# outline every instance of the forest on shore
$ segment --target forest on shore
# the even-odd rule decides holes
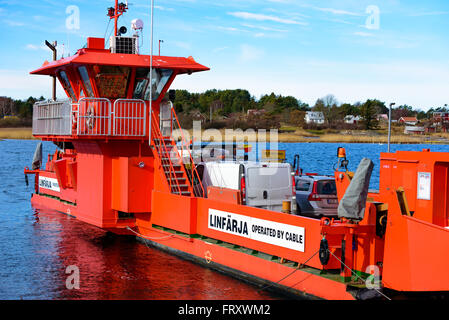
[[[221,128],[244,129],[250,128],[257,129],[278,129],[282,126],[290,126],[308,129],[333,129],[337,128],[370,130],[378,128],[377,115],[389,113],[386,103],[376,99],[353,103],[339,102],[335,96],[330,94],[316,100],[315,105],[310,105],[292,96],[284,96],[273,93],[263,95],[258,99],[244,89],[226,90],[213,89],[202,93],[192,93],[186,90],[171,90],[170,94],[182,126],[187,129],[191,128],[194,121],[201,121],[205,129],[210,128],[223,129]],[[6,97],[0,97],[0,127],[30,127],[32,122],[33,103],[46,99],[43,97],[38,98],[30,97],[25,100],[17,100]],[[433,112],[448,112],[447,107],[436,107],[426,111],[407,105],[393,106],[391,119],[396,120],[402,117],[416,117],[420,120],[432,119]],[[304,123],[304,117],[306,111],[316,111],[323,112],[325,119],[325,123],[317,128],[317,126]],[[361,117],[361,121],[356,125],[347,124],[343,121],[348,115]]]

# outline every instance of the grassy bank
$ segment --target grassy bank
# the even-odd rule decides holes
[[[388,135],[386,131],[363,131],[333,132],[322,132],[306,131],[302,129],[293,130],[284,133],[281,129],[278,135],[278,141],[286,143],[371,143],[384,144],[388,143]],[[391,138],[391,144],[449,144],[449,134],[432,134],[420,136],[416,135],[409,135],[393,132]],[[215,134],[210,135],[211,131],[206,134],[203,133],[202,139],[204,142],[215,141],[220,141],[221,137],[231,143],[234,139],[237,141],[246,141],[250,142],[270,140],[269,130],[265,137],[261,136],[258,138],[256,134],[237,134],[235,138],[231,135],[226,135],[225,130],[215,130]],[[188,131],[192,136],[192,130]]]
[[[30,128],[0,128],[0,139],[21,139],[25,140],[29,139],[33,139],[32,133],[32,129]]]
[[[374,132],[366,131],[330,132],[324,132],[306,131],[302,129],[297,129],[286,132],[281,131],[278,135],[278,141],[288,143],[375,143],[386,144],[388,141],[387,133],[383,131],[378,131]],[[391,144],[449,144],[449,134],[441,133],[419,136],[412,136],[401,134],[397,132],[393,132],[391,139]],[[0,128],[0,139],[33,139],[31,128]],[[234,138],[226,134],[225,129],[203,132],[202,140],[205,142],[214,141],[221,141],[222,137],[231,143]],[[270,139],[269,130],[265,137],[260,136],[259,140],[256,134],[250,135],[240,134],[235,137],[236,141],[249,141],[247,142],[263,141],[263,139]],[[209,134],[215,132],[211,138]],[[189,130],[190,135],[192,135],[192,130]]]

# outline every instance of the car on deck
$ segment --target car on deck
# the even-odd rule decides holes
[[[297,209],[297,214],[300,215],[319,218],[324,217],[337,217],[338,201],[336,185],[334,177],[328,176],[322,176],[311,174],[307,174],[294,177],[295,178]]]

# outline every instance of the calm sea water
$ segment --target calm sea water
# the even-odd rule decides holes
[[[132,238],[113,235],[56,212],[34,210],[30,204],[30,197],[33,190],[32,178],[29,187],[25,186],[23,168],[30,165],[37,141],[0,141],[0,299],[186,299],[243,299],[248,300],[284,298],[267,292],[259,292],[257,288],[216,272],[157,250],[148,247]],[[370,157],[376,165],[372,183],[374,189],[378,184],[379,153],[387,150],[387,145],[367,144],[301,144],[280,144],[279,148],[286,150],[288,159],[292,160],[295,153],[301,156],[301,167],[307,172],[318,172],[324,174],[332,174],[332,167],[336,161],[337,146],[345,147],[350,161],[350,169],[355,170],[362,157]],[[80,290],[66,288],[66,267],[76,265],[80,271]],[[433,151],[449,152],[449,146],[405,145],[393,145],[391,150],[421,150],[428,147]],[[47,153],[53,153],[55,148],[51,143],[44,143],[44,160]]]

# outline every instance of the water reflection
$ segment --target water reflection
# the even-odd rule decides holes
[[[273,299],[278,297],[266,292],[258,292],[257,288],[216,272],[147,246],[137,241],[132,237],[118,236],[101,230],[59,213],[48,211],[38,211],[36,227],[36,242],[42,241],[41,248],[35,248],[35,254],[53,263],[51,268],[37,269],[33,271],[47,274],[41,278],[40,286],[34,289],[34,294],[45,299],[99,299],[103,300],[116,299],[161,299],[168,300],[187,299]],[[67,266],[78,266],[80,273],[80,290],[68,290],[64,284],[68,276],[65,272]],[[28,298],[34,298],[31,294]]]

